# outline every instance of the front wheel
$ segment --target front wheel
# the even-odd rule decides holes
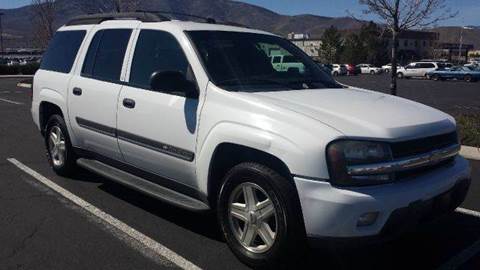
[[[398,73],[397,74],[397,78],[401,79],[404,78],[404,74],[400,72]]]
[[[47,123],[45,135],[45,142],[47,153],[48,160],[53,170],[59,175],[64,176],[68,176],[74,173],[76,169],[76,157],[72,147],[66,126],[65,122],[60,115],[54,115],[49,118]]]
[[[254,268],[267,268],[278,269],[298,259],[302,250],[306,247],[303,220],[296,189],[292,182],[266,166],[255,163],[243,163],[231,169],[224,179],[224,183],[219,194],[218,205],[218,217],[221,228],[228,245],[235,255],[244,263]]]
[[[472,82],[473,80],[472,76],[470,75],[465,75],[464,77],[464,81],[468,82]]]
[[[373,71],[370,71],[371,76],[372,75],[375,75],[375,71],[371,70]]]

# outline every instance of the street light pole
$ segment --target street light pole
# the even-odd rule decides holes
[[[459,66],[460,64],[462,53],[463,34],[464,26],[461,27],[460,36],[459,48],[458,61]]]
[[[3,54],[4,50],[3,41],[3,32],[2,21],[2,17],[4,14],[5,13],[0,13],[0,54],[4,55]]]

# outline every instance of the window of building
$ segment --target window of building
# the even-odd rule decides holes
[[[43,57],[41,62],[40,69],[64,73],[68,73],[70,72],[80,47],[87,32],[83,30],[78,31],[60,31],[56,33]]]

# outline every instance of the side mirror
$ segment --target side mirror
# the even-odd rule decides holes
[[[150,84],[151,90],[160,92],[169,93],[184,93],[186,98],[198,98],[198,93],[197,89],[196,84],[186,78],[186,76],[182,72],[178,71],[156,71],[151,75],[150,80]]]

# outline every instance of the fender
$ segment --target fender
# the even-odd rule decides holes
[[[221,143],[230,143],[244,146],[268,153],[276,157],[286,164],[289,169],[292,173],[301,171],[305,168],[297,161],[304,160],[304,151],[294,142],[282,136],[254,127],[232,122],[220,122],[211,129],[203,143],[200,147],[197,156],[197,167],[198,187],[201,192],[208,195],[208,183],[210,164],[216,149]]]
[[[66,107],[67,102],[64,96],[63,96],[58,92],[54,90],[47,88],[42,88],[39,93],[38,95],[39,103],[38,101],[38,106],[40,106],[42,102],[48,102],[53,104],[59,107],[62,112],[69,134],[70,139],[72,143],[72,145],[76,145],[76,140],[77,142],[75,135],[72,130],[69,117],[67,108]]]

